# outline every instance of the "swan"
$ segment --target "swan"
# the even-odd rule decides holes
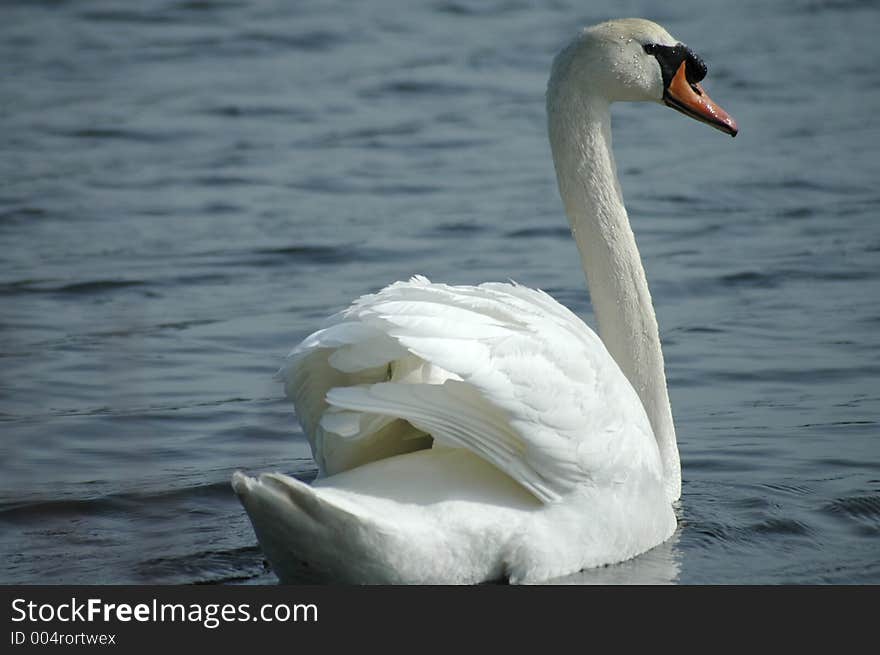
[[[698,84],[708,72],[701,58],[660,26],[644,19],[620,19],[585,28],[555,57],[546,94],[549,136],[559,189],[584,270],[601,337],[548,295],[510,282],[451,287],[417,276],[358,299],[301,342],[291,353],[279,373],[317,462],[318,478],[310,485],[277,472],[252,478],[236,471],[232,481],[269,563],[282,582],[315,580],[362,584],[464,584],[499,580],[531,584],[632,558],[668,540],[677,527],[673,504],[681,494],[681,470],[656,319],[645,275],[623,201],[611,146],[610,104],[615,101],[660,102],[735,137],[738,125]]]

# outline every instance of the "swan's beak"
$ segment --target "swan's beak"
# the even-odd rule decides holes
[[[677,71],[665,91],[663,101],[669,106],[695,119],[708,124],[734,137],[738,132],[736,121],[723,109],[714,102],[702,88],[699,83],[691,83],[687,80],[686,67],[686,61],[682,61]]]

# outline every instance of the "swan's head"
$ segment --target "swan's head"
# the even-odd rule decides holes
[[[584,30],[555,60],[549,89],[560,87],[588,90],[591,96],[600,96],[609,101],[651,101],[660,102],[735,137],[738,130],[736,123],[721,107],[714,103],[699,83],[706,76],[707,68],[703,60],[685,45],[672,37],[663,27],[645,19],[620,19],[599,24]]]

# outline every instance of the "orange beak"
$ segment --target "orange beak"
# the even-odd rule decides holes
[[[664,102],[669,106],[695,119],[708,124],[734,137],[738,132],[736,121],[711,99],[698,83],[691,83],[687,80],[686,69],[686,61],[682,62],[668,86],[664,94]]]

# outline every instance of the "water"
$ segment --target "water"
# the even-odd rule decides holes
[[[870,0],[759,2],[578,2],[307,2],[25,0],[0,5],[0,371],[0,583],[272,583],[248,521],[228,484],[232,471],[285,471],[307,479],[315,473],[307,445],[273,376],[283,355],[324,317],[364,293],[417,272],[451,284],[508,279],[543,288],[594,324],[577,256],[558,198],[544,126],[543,91],[553,53],[581,26],[620,14],[657,19],[710,64],[705,87],[742,127],[735,140],[659,106],[618,106],[614,113],[615,147],[625,197],[644,258],[661,328],[683,463],[684,488],[676,539],[632,562],[574,576],[569,582],[789,583],[880,583],[880,312],[878,308],[880,79],[876,71],[880,12]]]

